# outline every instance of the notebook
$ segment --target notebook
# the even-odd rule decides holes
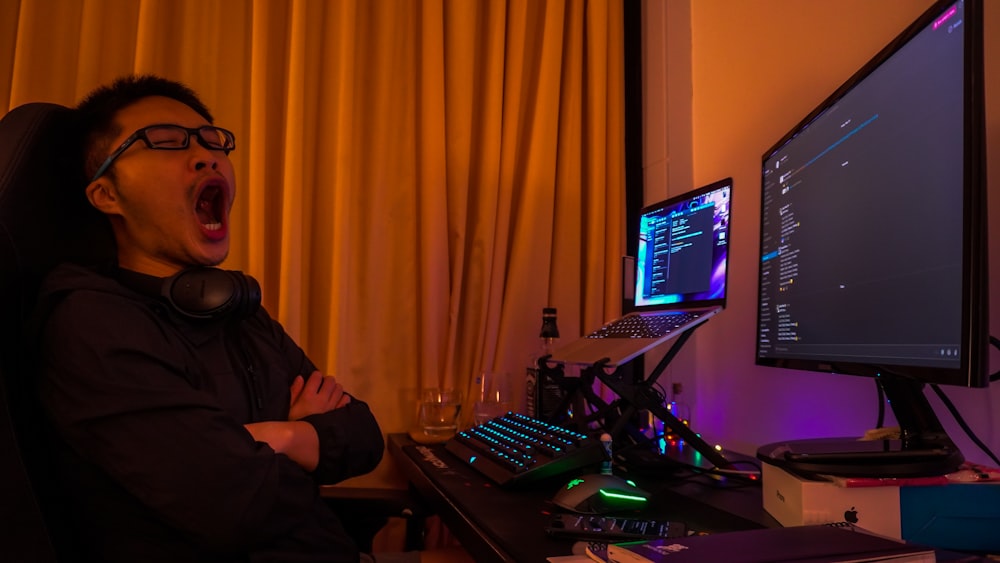
[[[726,304],[732,180],[727,178],[643,208],[639,217],[637,254],[634,261],[634,283],[632,311],[579,339],[556,349],[549,360],[561,363],[591,365],[600,362],[609,367],[619,366],[702,323],[722,310]],[[638,325],[625,329],[620,327]]]

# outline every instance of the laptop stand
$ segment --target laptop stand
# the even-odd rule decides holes
[[[655,387],[658,379],[685,344],[696,329],[706,323],[702,323],[686,330],[674,340],[671,347],[646,379],[625,377],[620,367],[608,374],[604,362],[596,362],[582,369],[580,377],[565,377],[562,364],[552,367],[548,365],[545,358],[539,359],[539,376],[549,377],[564,390],[564,399],[556,412],[565,412],[573,405],[578,405],[580,396],[594,409],[594,413],[584,416],[573,415],[571,422],[577,431],[586,432],[591,421],[602,420],[605,424],[606,430],[617,442],[627,437],[634,444],[649,441],[648,437],[632,423],[633,417],[641,411],[648,411],[668,428],[672,434],[680,437],[687,448],[693,448],[713,469],[730,470],[735,469],[732,462],[674,415],[663,403],[663,397]],[[616,398],[609,403],[605,401],[593,391],[594,381],[600,381],[615,394]]]

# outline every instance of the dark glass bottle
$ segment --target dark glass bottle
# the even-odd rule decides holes
[[[547,307],[542,310],[542,321],[538,348],[530,355],[526,373],[526,414],[532,417],[546,419],[551,415],[550,411],[558,405],[561,390],[556,382],[546,377],[538,365],[539,359],[552,354],[559,335],[557,323],[557,308]]]

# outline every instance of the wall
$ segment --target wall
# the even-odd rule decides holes
[[[728,176],[735,178],[729,307],[698,331],[668,372],[669,380],[685,383],[684,396],[693,407],[693,425],[708,441],[753,454],[759,445],[791,437],[858,436],[876,423],[877,396],[871,379],[758,367],[754,363],[761,154],[931,4],[931,0],[754,0],[646,0],[644,7],[644,77],[646,84],[646,197],[649,202]],[[943,387],[980,439],[1000,454],[999,406],[1000,382],[987,390]],[[1000,2],[986,1],[987,137],[1000,139],[1000,102],[1000,75],[1000,40],[990,38],[1000,34]],[[1000,331],[1000,226],[991,232],[991,324],[994,335]],[[927,391],[940,419],[968,459],[989,463],[988,457],[969,441],[939,400]],[[990,217],[1000,217],[1000,173],[995,166],[990,181]],[[683,181],[683,172],[664,173],[665,161],[670,169],[686,167],[690,156],[690,181]],[[988,146],[989,161],[1000,162],[1000,141]],[[1000,368],[1000,354],[991,350],[991,371]],[[690,111],[690,121],[666,118]],[[678,141],[690,134],[690,152]]]

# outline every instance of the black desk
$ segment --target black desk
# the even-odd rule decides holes
[[[444,445],[418,445],[405,434],[391,434],[389,438],[389,453],[404,473],[412,488],[442,520],[477,562],[493,562],[544,563],[549,556],[570,555],[573,541],[547,537],[545,529],[556,509],[549,499],[574,475],[567,474],[551,480],[513,489],[500,488],[446,450]],[[675,477],[663,479],[635,475],[631,477],[642,487],[653,494],[653,502],[642,514],[652,517],[683,521],[693,530],[715,532],[780,526],[762,507],[761,488],[754,486],[723,485],[706,476],[694,476],[682,480]]]

